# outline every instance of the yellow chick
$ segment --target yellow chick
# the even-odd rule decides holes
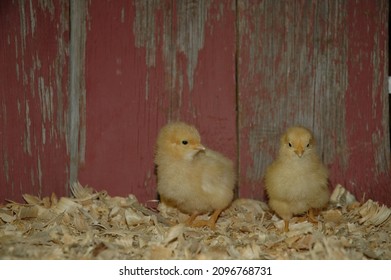
[[[158,136],[156,148],[155,163],[157,166],[157,190],[161,198],[164,202],[177,208],[184,213],[191,215],[186,224],[194,226],[208,226],[213,229],[218,218],[221,212],[229,206],[233,198],[233,190],[235,185],[236,179],[233,162],[219,153],[206,148],[201,143],[200,135],[196,128],[182,122],[176,122],[165,125],[161,130]],[[213,212],[208,221],[195,221],[196,217],[199,215]]]
[[[302,214],[309,211],[309,218],[314,220],[312,209],[319,209],[325,207],[329,200],[328,177],[328,171],[319,158],[316,151],[316,142],[310,130],[300,126],[288,128],[285,134],[281,137],[279,154],[277,158],[267,169],[265,176],[265,185],[267,193],[269,197],[269,205],[285,222],[285,231],[289,231],[289,221],[293,215]]]

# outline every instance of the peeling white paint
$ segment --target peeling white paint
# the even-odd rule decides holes
[[[19,64],[17,63],[16,62],[15,67],[17,81],[20,81],[20,75]]]
[[[51,87],[52,86],[46,86],[45,83],[44,77],[39,77],[38,80],[38,91],[41,108],[41,113],[43,121],[44,122],[49,121],[47,122],[52,122],[53,120],[53,114],[54,110],[53,105],[53,91]]]
[[[44,11],[48,11],[50,14],[52,19],[53,19],[55,11],[55,7],[53,1],[51,0],[39,0],[38,3],[40,8]]]
[[[9,168],[8,155],[6,150],[4,150],[2,151],[3,155],[3,172],[5,176],[6,180],[7,185],[9,182]]]
[[[122,74],[122,59],[119,57],[117,57],[116,59],[116,63],[117,67],[115,72],[117,74],[115,75],[121,76]]]
[[[145,47],[146,51],[146,64],[149,68],[155,66],[156,62],[156,50],[155,27],[155,13],[160,7],[159,1],[155,0],[146,1],[142,0],[137,0],[133,3],[135,3],[136,9],[136,13],[133,26],[133,32],[135,36],[135,46],[139,48]]]
[[[149,72],[148,70],[146,74],[145,89],[145,101],[148,101],[149,97]]]
[[[25,60],[24,62],[25,57],[26,43],[26,39],[29,33],[29,26],[26,21],[25,2],[26,1],[20,0],[19,1],[19,5],[20,27],[20,39],[21,61],[21,70],[17,66],[17,71],[18,79],[19,81],[19,73],[22,73],[22,81],[24,86],[28,86],[28,79],[27,74],[25,70]],[[19,45],[15,44],[16,54],[17,59],[19,55],[17,49],[18,51],[18,46]],[[19,43],[18,42],[17,37],[15,41],[15,43]]]
[[[177,25],[176,27],[178,31],[177,38],[177,45],[180,51],[184,53],[188,59],[187,64],[187,75],[190,91],[193,89],[194,79],[194,74],[198,61],[198,52],[204,47],[204,43],[205,33],[204,35],[205,24],[207,20],[210,1],[192,2],[194,1],[177,1]]]
[[[17,60],[19,56],[18,47],[18,38],[16,34],[14,37],[14,42],[15,48],[14,46],[16,56],[16,60]]]
[[[69,129],[67,141],[67,146],[69,149],[70,159],[69,184],[72,184],[77,181],[79,164],[83,164],[85,160],[86,130],[86,126],[85,122],[86,118],[86,93],[84,76],[85,78],[85,56],[86,34],[87,4],[86,1],[70,0],[70,45],[69,49],[70,55],[70,70],[68,120]]]
[[[19,65],[18,61],[17,63],[19,54],[18,51],[18,39],[17,35],[14,36],[14,40],[15,48],[14,46],[15,52],[15,66],[16,76],[18,83],[20,80],[20,72]]]
[[[22,55],[23,57],[25,52],[26,46],[26,37],[28,33],[28,27],[26,23],[26,18],[24,2],[23,0],[19,0],[19,7],[20,25],[20,31],[21,45],[21,49]]]
[[[12,88],[4,93],[14,95],[7,98],[2,113],[6,115],[5,106],[8,111],[8,119],[4,125],[4,129],[0,131],[0,136],[9,127],[12,131],[12,136],[9,132],[5,139],[3,150],[0,156],[4,168],[1,168],[2,178],[8,193],[36,192],[38,183],[42,185],[61,180],[64,178],[52,178],[57,174],[63,174],[59,169],[52,173],[51,169],[45,168],[48,162],[53,161],[53,164],[66,165],[62,157],[54,159],[50,154],[55,155],[64,148],[67,135],[66,119],[64,109],[67,104],[68,92],[65,85],[68,77],[68,69],[67,65],[68,55],[69,4],[69,0],[14,0],[7,8],[11,8],[9,15],[10,22],[6,21],[7,30],[3,35],[3,45],[10,49],[10,53],[15,52],[7,61],[12,61],[8,66],[12,73],[5,73],[7,78],[11,78]],[[39,154],[45,151],[51,151],[48,155]],[[67,182],[59,182],[63,185]],[[59,189],[60,185],[54,188]]]
[[[69,22],[68,13],[69,9],[67,1],[61,1],[61,7],[60,20],[58,29],[59,31],[56,38],[58,46],[58,50],[55,61],[53,63],[54,72],[55,78],[55,82],[54,89],[56,94],[54,95],[57,97],[56,104],[56,125],[57,131],[61,139],[66,139],[67,131],[67,127],[66,108],[64,108],[64,100],[67,95],[67,91],[63,91],[63,78],[64,74],[68,72],[68,67],[64,68],[68,60],[68,44],[64,35],[69,29]],[[68,152],[68,146],[67,149]]]
[[[192,91],[194,84],[194,75],[198,62],[198,56],[199,52],[204,46],[204,31],[210,5],[210,1],[176,1],[177,17],[175,21],[173,18],[173,6],[163,8],[160,1],[151,1],[135,0],[136,13],[133,25],[133,32],[135,36],[135,46],[139,48],[145,48],[146,52],[146,64],[149,68],[156,66],[156,59],[157,43],[163,38],[163,48],[162,52],[164,59],[164,66],[166,77],[171,77],[171,81],[166,84],[166,88],[171,89],[175,88],[178,79],[177,66],[177,54],[182,53],[187,57],[186,75],[190,91]],[[156,15],[159,10],[163,10],[164,23],[163,26],[163,35],[155,28],[159,28],[156,24]],[[173,27],[174,22],[177,24]]]
[[[22,56],[22,60],[21,62],[22,68],[21,66],[22,72],[22,84],[27,87],[28,85],[28,76],[26,71],[25,70],[25,65],[24,56]]]
[[[21,104],[19,99],[17,99],[17,106],[18,114],[20,117],[21,113]]]
[[[381,124],[378,128],[385,133],[380,134],[379,130],[372,134],[372,140],[374,151],[376,170],[376,175],[382,174],[386,174],[391,171],[390,153],[389,145],[385,145],[382,143],[390,143],[389,124],[387,118],[381,116],[387,116],[389,112],[389,107],[388,103],[390,100],[388,94],[383,94],[379,96],[378,92],[387,92],[388,74],[388,57],[385,52],[379,50],[387,50],[387,41],[380,37],[386,36],[380,32],[384,29],[382,25],[378,24],[375,27],[374,38],[375,46],[373,50],[370,54],[370,58],[373,70],[372,75],[373,79],[370,91],[372,94],[371,98],[372,100],[372,115],[373,119],[381,119]],[[386,1],[380,1],[378,7],[379,11],[385,11],[390,8]],[[382,17],[381,22],[388,22],[388,13],[383,13],[379,12],[378,14]]]
[[[30,0],[30,19],[31,29],[31,33],[32,37],[34,37],[36,26],[36,14],[34,8],[33,10],[33,5],[32,0]]]
[[[40,191],[41,193],[41,188],[43,187],[42,178],[42,171],[41,164],[40,155],[38,154],[37,166],[38,180]]]
[[[32,156],[31,143],[31,135],[30,130],[31,124],[30,113],[29,104],[28,100],[25,100],[25,124],[24,143],[24,152],[31,156]]]
[[[125,19],[125,11],[124,6],[121,10],[121,23],[124,23]]]

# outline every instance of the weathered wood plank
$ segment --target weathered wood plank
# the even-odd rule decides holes
[[[68,179],[68,161],[66,141],[67,127],[67,93],[68,71],[67,65],[68,53],[68,30],[69,8],[68,1],[8,1],[0,1],[0,76],[1,128],[0,137],[1,141],[0,154],[1,161],[0,182],[0,198],[5,199],[23,200],[21,194],[30,193],[41,195],[49,195],[54,192],[61,196],[67,193]]]
[[[69,131],[68,135],[69,153],[69,184],[72,185],[78,181],[78,174],[79,166],[83,166],[85,159],[86,131],[86,100],[85,77],[85,61],[87,9],[87,1],[83,0],[70,0],[70,25],[69,68],[69,102],[68,111]]]
[[[239,101],[240,169],[241,173],[240,192],[241,196],[264,199],[263,184],[262,180],[265,170],[277,153],[280,135],[286,127],[295,124],[302,124],[312,129],[317,137],[322,158],[331,170],[330,178],[332,185],[340,182],[360,198],[365,194],[373,199],[384,202],[391,202],[390,161],[386,82],[386,70],[387,52],[386,46],[388,1],[273,1],[239,1]]]
[[[219,1],[100,1],[90,3],[88,10],[88,28],[86,42],[86,119],[87,127],[85,165],[79,169],[79,178],[83,184],[89,184],[97,188],[106,188],[112,195],[124,195],[132,192],[142,201],[156,198],[156,180],[153,161],[155,140],[160,127],[168,121],[180,119],[192,123],[198,127],[206,145],[218,150],[235,159],[236,155],[235,72],[235,2]]]
[[[347,70],[349,79],[349,86],[347,90],[345,107],[346,113],[346,139],[348,143],[348,149],[347,153],[348,161],[344,174],[345,185],[354,190],[358,197],[370,198],[391,205],[391,180],[389,135],[388,86],[388,50],[387,46],[389,7],[389,1],[348,1],[347,8],[347,33],[349,45],[348,50]]]

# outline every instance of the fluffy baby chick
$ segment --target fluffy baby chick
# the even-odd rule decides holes
[[[309,210],[309,215],[310,219],[314,220],[312,210],[326,206],[329,200],[328,179],[328,172],[326,168],[322,163],[317,155],[315,139],[310,131],[303,127],[298,126],[289,128],[281,138],[279,154],[277,158],[268,168],[265,175],[265,184],[267,193],[269,197],[269,206],[285,221],[285,231],[289,231],[289,221],[293,215],[305,213]]]
[[[194,226],[208,226],[215,229],[215,224],[218,217],[223,210],[228,207],[233,198],[233,191],[236,179],[233,162],[219,153],[206,148],[201,143],[200,135],[196,128],[182,122],[176,122],[168,124],[162,128],[158,136],[156,148],[155,163],[157,166],[157,189],[162,201],[177,208],[184,213],[191,215],[187,223]],[[198,215],[214,212],[208,221],[194,221]]]

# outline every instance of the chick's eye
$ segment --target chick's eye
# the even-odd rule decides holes
[[[311,147],[310,146],[309,142],[307,145],[307,148]]]
[[[188,141],[187,140],[183,140],[182,143],[183,145],[187,145],[188,143]]]
[[[292,144],[290,142],[288,143],[289,147],[292,147]]]

